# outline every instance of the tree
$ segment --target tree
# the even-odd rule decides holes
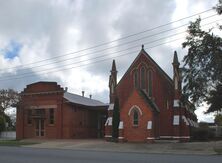
[[[12,128],[13,126],[12,120],[11,120],[10,116],[6,115],[5,112],[6,109],[12,107],[16,107],[20,99],[20,97],[18,93],[19,92],[17,92],[12,89],[8,89],[8,90],[3,89],[1,90],[0,91],[0,116],[4,118],[4,122],[2,119],[1,122],[3,123],[7,122],[9,127]]]
[[[184,57],[183,62],[184,60],[183,73],[184,77],[183,81],[184,85],[183,90],[184,94],[191,99],[191,101],[198,105],[203,102],[207,102],[210,106],[209,112],[222,109],[222,105],[217,99],[220,93],[220,89],[222,84],[222,38],[212,33],[212,29],[208,31],[201,30],[201,20],[199,17],[195,22],[191,22],[188,28],[188,36],[186,37],[186,41],[182,44],[183,48],[188,48],[188,54]],[[219,15],[222,13],[221,9],[222,7],[222,0],[219,0],[218,4],[215,8]]]
[[[215,122],[218,126],[222,126],[222,115],[221,114],[217,114],[215,117],[214,122],[215,120]]]
[[[6,109],[12,107],[16,107],[16,106],[18,103],[20,99],[18,92],[17,92],[12,89],[8,89],[8,90],[3,89],[1,90],[0,91],[0,114],[6,114],[4,113]]]
[[[217,11],[218,14],[222,14],[222,0],[218,0],[218,5],[217,3],[216,7],[213,8]]]
[[[0,115],[0,132],[3,131],[4,131],[5,127],[5,119],[3,115]]]
[[[206,113],[214,112],[216,111],[220,111],[222,108],[222,84],[218,85],[217,85],[216,89],[211,91],[210,91],[208,100],[207,101],[208,104],[210,104],[210,106]]]
[[[117,98],[115,98],[113,113],[112,128],[112,137],[114,138],[118,138],[118,134],[119,132],[118,133],[119,128],[118,130],[120,120],[120,116],[119,103],[119,99]]]

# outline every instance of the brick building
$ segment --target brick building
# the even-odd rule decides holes
[[[190,128],[197,126],[197,119],[194,110],[194,106],[188,101],[182,100],[181,85],[181,73],[179,67],[180,63],[178,61],[177,55],[175,51],[172,65],[174,74],[172,80],[147,53],[143,47],[136,58],[118,83],[117,82],[117,73],[115,61],[114,59],[109,80],[110,96],[110,105],[108,109],[108,118],[106,122],[106,133],[105,135],[106,139],[110,139],[112,131],[112,113],[113,111],[115,98],[119,99],[120,116],[119,131],[119,141],[144,142],[149,141],[153,141],[156,139],[172,139],[189,140],[190,136]]]
[[[17,109],[16,132],[16,139],[31,138],[51,138],[56,139],[85,138],[94,138],[103,137],[104,133],[104,123],[106,118],[108,105],[96,100],[90,98],[84,97],[84,91],[82,96],[77,95],[69,93],[59,85],[55,82],[39,82],[28,85],[21,93],[21,101]]]

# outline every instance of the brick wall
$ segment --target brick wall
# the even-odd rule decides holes
[[[126,73],[120,81],[117,86],[117,95],[119,98],[120,104],[120,108],[121,110],[123,106],[129,97],[132,93],[133,88],[134,90],[133,79],[133,74],[135,70],[138,70],[139,74],[139,81],[141,77],[140,72],[141,67],[145,67],[147,73],[148,70],[152,70],[153,79],[152,82],[152,91],[153,93],[152,98],[159,108],[160,110],[159,118],[158,116],[155,120],[157,122],[154,124],[158,125],[159,123],[159,128],[155,130],[155,133],[161,135],[172,135],[173,129],[172,121],[173,113],[173,101],[174,95],[173,88],[173,84],[172,80],[167,77],[166,76],[160,69],[155,62],[148,57],[147,56],[142,50],[140,54],[138,57],[130,67]],[[148,91],[148,86],[147,75],[145,79],[146,83],[146,91]],[[139,82],[139,88],[141,83]],[[168,102],[168,108],[167,105],[167,100]]]
[[[39,82],[32,84],[28,85],[21,94],[22,96],[21,102],[17,109],[17,113],[16,134],[17,139],[30,138],[49,138],[58,139],[63,138],[67,139],[74,138],[96,138],[98,135],[98,115],[107,115],[106,110],[97,108],[92,108],[80,105],[74,104],[69,102],[63,98],[63,88],[62,88],[54,82]],[[39,118],[32,116],[32,123],[28,125],[28,110],[32,110],[32,114],[38,109],[43,109],[45,114],[43,118],[44,122],[44,128],[45,134],[41,137],[36,137],[36,126]],[[54,124],[49,124],[49,109],[54,108]],[[101,124],[101,133],[104,133],[104,126],[105,125]]]
[[[123,120],[124,125],[123,136],[124,134],[124,139],[131,142],[137,142],[146,141],[147,138],[150,134],[148,132],[152,132],[151,135],[155,136],[154,135],[153,129],[148,131],[147,128],[147,122],[149,121],[153,121],[154,117],[153,118],[154,115],[152,110],[144,100],[143,97],[141,97],[136,89],[134,89],[130,96],[124,104],[122,108],[121,109],[121,113],[120,118],[122,122]],[[138,126],[134,126],[133,121],[133,108],[130,112],[130,109],[134,106],[139,107],[141,111],[141,113],[139,113],[139,119]],[[153,122],[153,126],[155,126],[154,124]],[[130,113],[130,115],[129,116],[129,111]]]

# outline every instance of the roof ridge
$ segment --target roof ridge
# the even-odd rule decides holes
[[[149,98],[151,97],[147,96],[146,92],[143,90],[137,90],[141,93],[138,94],[142,95],[151,107],[152,108],[153,108],[158,112],[160,112],[160,109],[159,108],[153,100]]]

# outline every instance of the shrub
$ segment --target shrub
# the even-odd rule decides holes
[[[0,132],[5,130],[5,119],[1,114],[0,117]]]
[[[197,128],[192,129],[191,133],[192,135],[192,140],[202,141],[206,141],[210,139],[212,139],[216,136],[215,135],[214,131],[208,128],[204,127],[203,128],[201,127]]]

